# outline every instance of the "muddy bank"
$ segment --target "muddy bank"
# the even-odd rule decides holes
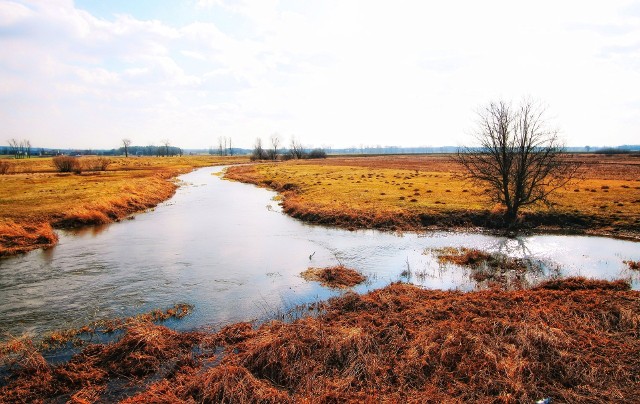
[[[50,400],[149,402],[195,401],[222,402],[297,402],[394,401],[533,402],[547,397],[559,402],[634,401],[640,386],[640,292],[630,291],[624,282],[588,281],[577,277],[543,284],[534,289],[508,292],[496,290],[469,293],[427,290],[405,284],[394,284],[361,296],[351,292],[322,305],[323,314],[289,323],[274,321],[256,328],[247,322],[230,325],[215,333],[181,333],[145,322],[131,326],[121,340],[110,345],[91,345],[64,365],[50,366],[34,350],[27,350],[4,380],[0,392],[3,402]]]

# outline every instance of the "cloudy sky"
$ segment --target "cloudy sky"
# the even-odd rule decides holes
[[[309,146],[347,147],[365,145],[437,146],[470,144],[478,109],[492,100],[530,97],[547,104],[547,116],[571,146],[640,144],[640,1],[490,1],[212,0],[0,0],[0,143],[12,138],[29,139],[35,147],[113,148],[126,136],[138,145],[158,144],[162,138],[184,148],[205,148],[216,144],[219,136],[232,137],[234,146],[251,148],[256,138],[278,133],[287,143],[293,135]]]

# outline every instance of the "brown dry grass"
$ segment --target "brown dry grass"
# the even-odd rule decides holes
[[[50,227],[64,228],[109,223],[154,206],[172,196],[177,186],[171,179],[198,167],[220,164],[230,164],[247,161],[246,157],[228,157],[190,156],[167,158],[113,158],[99,163],[108,167],[107,171],[86,172],[80,175],[69,173],[57,173],[50,158],[39,158],[16,160],[13,164],[13,174],[0,176],[0,257],[54,245],[57,239]],[[96,158],[84,158],[92,164],[96,164]]]
[[[526,274],[536,267],[532,262],[524,259],[510,257],[504,254],[498,253],[489,253],[476,249],[446,247],[432,250],[441,264],[450,263],[469,268],[471,272],[469,276],[480,285],[492,288],[503,288],[507,289],[522,288],[529,286],[526,280]]]
[[[365,281],[365,277],[357,271],[346,267],[342,265],[322,268],[309,268],[305,271],[301,273],[302,278],[308,281],[315,281],[319,282],[323,285],[333,288],[347,288],[355,286]]]
[[[624,261],[624,263],[630,268],[628,269],[636,270],[640,270],[640,261],[634,261],[628,260],[630,261]]]
[[[269,187],[284,195],[283,208],[291,216],[314,223],[336,225],[347,228],[375,228],[393,230],[415,230],[460,227],[500,228],[502,219],[500,207],[492,205],[482,189],[476,188],[461,179],[461,168],[450,155],[341,157],[317,161],[293,161],[282,163],[231,167],[227,173],[227,178]],[[539,206],[522,211],[523,227],[549,231],[569,231],[640,238],[640,158],[631,156],[571,155],[569,159],[581,161],[580,179],[555,193],[552,210]]]
[[[109,345],[92,345],[63,365],[51,366],[35,355],[14,369],[5,386],[0,388],[0,401],[7,402],[78,399],[139,403],[144,402],[466,402],[492,403],[531,402],[548,397],[557,402],[635,402],[640,385],[640,292],[628,290],[628,284],[576,278],[545,283],[532,290],[506,291],[493,290],[468,293],[426,290],[406,284],[394,284],[362,296],[352,293],[330,300],[321,316],[303,318],[292,323],[270,322],[255,329],[248,323],[239,323],[212,334],[180,333],[146,323],[131,326],[121,340]]]

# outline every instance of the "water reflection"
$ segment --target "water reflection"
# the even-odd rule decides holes
[[[44,331],[76,326],[105,318],[130,315],[183,302],[195,305],[194,313],[175,325],[185,329],[264,317],[267,311],[276,312],[285,306],[321,300],[338,293],[301,279],[298,274],[309,266],[326,266],[340,263],[361,270],[370,280],[354,290],[362,292],[399,280],[407,280],[430,288],[471,290],[478,286],[467,270],[453,265],[441,266],[433,255],[424,253],[427,248],[456,247],[475,248],[543,262],[541,271],[527,273],[526,281],[532,283],[547,277],[578,275],[608,279],[630,278],[637,290],[640,280],[626,269],[623,260],[640,260],[638,243],[602,238],[567,236],[539,236],[508,238],[469,233],[390,234],[373,231],[347,231],[307,225],[282,214],[272,192],[236,182],[225,181],[214,175],[221,168],[206,168],[181,177],[185,183],[170,201],[132,220],[79,232],[61,233],[59,246],[0,261],[0,334]],[[408,267],[412,277],[400,276]]]

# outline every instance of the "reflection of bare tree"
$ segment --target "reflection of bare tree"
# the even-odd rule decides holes
[[[527,245],[527,239],[524,237],[517,236],[519,237],[504,237],[496,238],[492,243],[488,244],[489,249],[505,255],[511,256],[528,257],[532,255],[531,251]]]

